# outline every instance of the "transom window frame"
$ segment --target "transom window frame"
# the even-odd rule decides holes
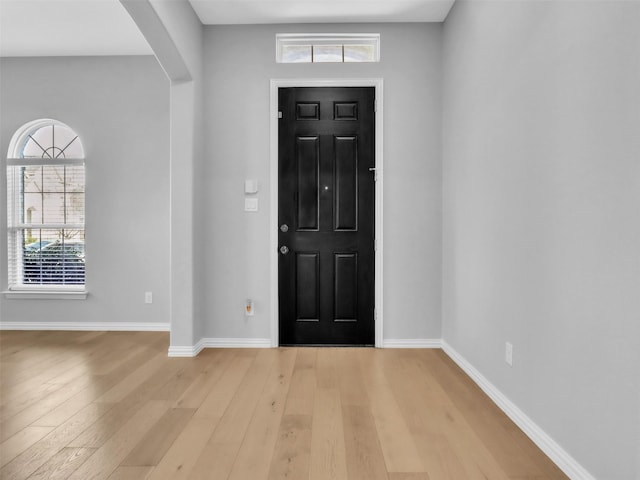
[[[5,297],[11,299],[83,299],[87,298],[86,279],[80,284],[68,284],[54,283],[49,285],[38,283],[31,285],[24,282],[24,246],[21,239],[25,229],[39,229],[82,230],[84,240],[86,204],[84,200],[86,196],[85,153],[81,139],[75,130],[59,120],[48,118],[32,120],[20,127],[13,136],[9,145],[6,161],[7,181],[7,258],[8,290],[3,292]],[[42,166],[82,166],[83,182],[83,202],[81,223],[66,223],[66,217],[62,223],[27,223],[23,217],[23,192],[20,186],[21,167]],[[34,138],[38,131],[48,127],[52,127],[52,138],[57,127],[67,133],[67,137],[61,145],[56,145],[53,137],[51,144],[43,145]],[[30,154],[25,155],[25,151],[34,141],[41,156]],[[73,156],[65,156],[70,152]]]
[[[380,33],[344,33],[340,34],[326,33],[311,34],[289,33],[280,33],[276,35],[276,62],[288,64],[303,63],[376,63],[380,61]],[[371,58],[367,60],[361,60],[345,61],[344,51],[347,46],[367,46],[373,48],[373,54]],[[314,47],[332,47],[330,46],[342,47],[342,57],[341,61],[335,60],[315,60]],[[284,50],[288,47],[310,47],[310,61],[287,61],[285,57]]]

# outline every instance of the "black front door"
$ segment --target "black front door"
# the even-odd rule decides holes
[[[374,113],[375,91],[374,87],[279,88],[279,229],[279,336],[281,345],[373,345],[375,336],[374,321],[374,273],[375,166]]]

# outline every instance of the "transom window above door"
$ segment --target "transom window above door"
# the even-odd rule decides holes
[[[380,61],[380,34],[276,34],[276,62],[281,63],[363,63]]]

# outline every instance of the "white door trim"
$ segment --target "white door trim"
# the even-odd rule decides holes
[[[270,238],[270,276],[271,316],[271,347],[277,347],[279,343],[278,261],[278,89],[292,87],[375,87],[376,94],[375,128],[375,164],[377,181],[375,187],[375,237],[376,241],[375,262],[375,347],[383,348],[383,207],[383,78],[323,79],[271,79],[270,84]]]

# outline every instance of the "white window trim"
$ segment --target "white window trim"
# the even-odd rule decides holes
[[[5,299],[22,300],[83,300],[87,298],[88,292],[83,288],[68,286],[58,286],[53,289],[46,288],[46,286],[39,286],[38,288],[18,287],[3,292]]]
[[[84,148],[80,139],[80,143],[82,158],[57,158],[53,159],[41,158],[24,158],[19,156],[25,136],[34,131],[40,126],[52,125],[60,125],[73,130],[65,124],[57,120],[46,118],[32,121],[24,125],[14,133],[9,146],[5,167],[8,175],[8,167],[32,166],[37,165],[76,165],[85,166]],[[88,295],[86,284],[80,285],[8,285],[8,290],[1,292],[6,299],[21,299],[32,300],[36,299],[51,300],[85,300]],[[19,218],[18,206],[14,194],[7,201],[7,208],[12,210],[10,214],[12,218]],[[81,225],[69,224],[62,225],[58,224],[48,224],[38,225],[38,228],[69,228],[74,229],[85,228],[85,223]],[[34,226],[20,223],[7,224],[7,236],[11,230],[19,230]],[[8,254],[7,249],[3,254]]]
[[[10,299],[19,299],[32,300],[36,299],[57,300],[83,300],[87,298],[88,294],[86,285],[22,285],[9,285],[7,290],[2,292],[5,298]],[[43,165],[42,159],[37,159],[11,158],[6,160],[7,167],[16,166]],[[85,229],[85,224],[40,224],[36,227],[44,229],[60,229],[64,228],[71,229]],[[66,159],[63,161],[55,162],[56,165],[84,165],[86,159]],[[20,230],[34,226],[31,224],[15,223],[17,224],[7,225],[7,234],[13,230]],[[16,202],[13,195],[8,201],[8,206],[10,205],[12,209],[12,217],[18,215]]]
[[[51,165],[73,165],[84,166],[85,162],[85,158],[73,158],[55,159],[55,162],[43,163],[43,158],[7,158],[7,166],[28,166]]]
[[[370,45],[374,46],[374,59],[370,62],[361,62],[364,63],[374,63],[380,61],[380,34],[366,33],[351,34],[347,33],[329,34],[331,33],[307,34],[294,33],[290,34],[276,34],[276,63],[284,63],[282,57],[282,47],[292,45],[302,46],[337,45]]]

